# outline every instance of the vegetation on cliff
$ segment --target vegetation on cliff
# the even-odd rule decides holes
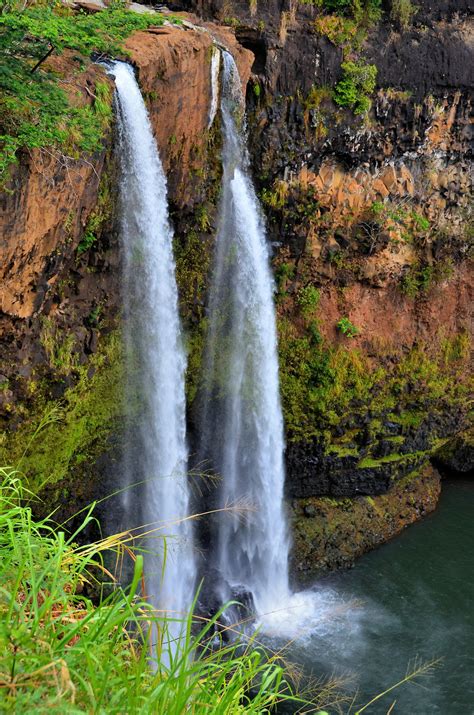
[[[467,332],[462,332],[450,339],[440,339],[439,351],[428,350],[428,346],[415,346],[408,351],[379,347],[376,361],[362,349],[348,345],[329,345],[319,332],[320,325],[316,305],[310,312],[298,306],[298,301],[284,295],[281,298],[279,327],[280,345],[280,375],[285,421],[289,439],[296,441],[321,437],[328,442],[334,441],[344,447],[363,449],[367,425],[371,432],[368,442],[372,444],[383,437],[387,421],[400,424],[400,431],[418,425],[441,409],[442,403],[458,408],[461,414],[466,412],[469,403],[470,385],[466,369],[470,351],[470,340]],[[336,325],[347,338],[357,335],[357,329],[344,315]],[[401,436],[393,446],[402,450],[404,440]],[[369,425],[364,418],[370,412]]]
[[[403,476],[406,460],[427,458],[441,447],[442,440],[467,425],[472,386],[468,371],[471,345],[469,322],[462,306],[453,318],[454,326],[436,326],[428,315],[429,324],[416,331],[406,322],[411,335],[398,331],[396,337],[377,317],[370,331],[359,321],[370,317],[353,299],[377,302],[381,287],[390,305],[386,310],[415,315],[414,298],[420,308],[439,298],[445,288],[455,295],[454,277],[465,270],[463,265],[469,255],[469,239],[464,226],[448,229],[436,208],[424,204],[422,196],[414,193],[412,173],[401,168],[405,189],[395,170],[387,169],[372,179],[369,173],[360,175],[330,161],[316,172],[302,171],[300,180],[275,179],[271,187],[264,186],[261,193],[274,239],[282,235],[290,237],[275,261],[279,323],[280,379],[288,442],[313,445],[320,473],[326,466],[336,483],[342,464],[352,475],[370,470],[388,475],[390,463],[396,464],[399,477]],[[314,90],[312,108],[321,96]]]
[[[334,100],[339,106],[352,108],[355,114],[362,114],[368,111],[371,105],[370,96],[375,89],[377,69],[375,65],[367,65],[361,62],[357,63],[350,61],[342,63],[341,68],[343,72],[343,76],[336,86],[334,92]]]
[[[42,378],[39,374],[29,381],[29,401],[16,409],[16,418],[23,417],[16,430],[12,429],[5,433],[0,444],[0,458],[4,464],[12,464],[25,475],[25,482],[33,493],[38,494],[46,487],[60,483],[58,492],[53,491],[48,497],[55,503],[69,499],[72,481],[77,504],[83,493],[90,494],[92,481],[91,466],[95,459],[110,448],[109,439],[112,432],[119,427],[123,413],[121,390],[123,383],[122,347],[120,333],[114,332],[102,339],[100,349],[85,366],[75,362],[74,339],[70,340],[49,321],[44,324],[43,335],[52,371]],[[72,385],[65,390],[61,399],[53,399],[50,388],[52,383],[59,387],[65,378]]]
[[[109,56],[123,55],[123,41],[134,31],[164,23],[160,14],[138,14],[122,9],[111,8],[91,14],[74,12],[66,6],[53,2],[45,4],[37,2],[27,7],[13,7],[0,15],[0,52],[2,59],[0,74],[0,186],[7,180],[10,166],[17,161],[17,155],[20,150],[44,149],[55,150],[65,156],[75,156],[78,152],[93,153],[100,148],[103,135],[111,119],[111,91],[107,82],[99,78],[92,92],[84,85],[81,92],[77,85],[88,66],[92,55]],[[75,69],[74,86],[64,72],[64,68],[56,57],[66,52]],[[85,94],[85,102],[79,99]]]

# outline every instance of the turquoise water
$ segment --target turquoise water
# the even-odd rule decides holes
[[[314,586],[325,606],[321,610],[321,624],[293,650],[293,659],[304,665],[306,672],[333,674],[351,679],[346,690],[357,691],[356,702],[361,705],[402,678],[415,658],[425,661],[436,658],[443,659],[431,675],[397,689],[365,711],[377,715],[387,712],[394,701],[392,715],[474,715],[474,481],[445,481],[438,510],[420,523],[409,528],[396,539],[359,560],[354,569],[318,581]]]

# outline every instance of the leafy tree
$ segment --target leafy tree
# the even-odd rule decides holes
[[[361,114],[365,113],[370,109],[371,103],[370,96],[374,91],[376,83],[377,69],[375,65],[369,65],[359,62],[348,61],[342,63],[341,67],[343,71],[342,79],[338,82],[334,90],[334,100],[339,106],[351,108],[355,114]]]
[[[110,93],[98,92],[92,105],[75,106],[60,84],[58,76],[44,62],[50,55],[72,50],[76,53],[73,59],[79,71],[86,70],[93,52],[108,56],[124,55],[123,42],[132,31],[163,23],[161,15],[141,15],[121,9],[108,9],[94,14],[76,13],[56,3],[48,5],[41,4],[19,9],[15,2],[4,4],[0,18],[0,53],[2,60],[0,67],[0,184],[5,183],[11,164],[17,161],[18,150],[45,147],[54,147],[65,153],[76,156],[78,152],[93,152],[100,148],[104,130],[110,119]]]

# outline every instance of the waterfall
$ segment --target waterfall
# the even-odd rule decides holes
[[[220,59],[220,50],[214,45],[212,46],[211,67],[211,99],[208,122],[208,129],[211,128],[218,110],[219,98],[219,81]]]
[[[269,255],[261,209],[249,175],[248,156],[242,127],[244,102],[237,68],[231,54],[223,51],[221,108],[223,125],[223,179],[215,259],[211,287],[208,341],[204,378],[204,404],[202,412],[202,454],[206,455],[221,478],[221,506],[246,503],[247,513],[225,513],[220,516],[217,531],[217,566],[228,588],[222,595],[225,599],[242,591],[252,593],[257,614],[264,614],[280,608],[289,598],[288,573],[288,540],[283,504],[284,472],[283,454],[284,450],[283,423],[279,394],[276,326],[273,301],[273,284],[269,263]]]
[[[120,180],[121,234],[123,257],[123,290],[126,375],[126,397],[129,414],[128,434],[131,445],[126,454],[125,481],[129,486],[143,479],[145,485],[139,490],[125,489],[124,506],[130,522],[138,517],[151,528],[162,527],[158,535],[147,538],[145,559],[146,594],[155,608],[166,611],[172,617],[186,616],[193,597],[195,571],[190,522],[178,521],[188,515],[187,459],[184,379],[186,363],[181,337],[175,269],[172,251],[172,234],[168,217],[166,180],[143,98],[131,67],[116,61],[110,71],[115,78],[121,176]],[[180,636],[181,624],[176,622],[170,629],[172,641]]]

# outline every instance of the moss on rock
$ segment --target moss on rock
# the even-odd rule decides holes
[[[292,568],[295,578],[302,582],[325,570],[351,566],[356,558],[392,538],[409,525],[435,509],[440,493],[440,476],[430,465],[420,470],[412,471],[401,480],[386,494],[378,496],[361,496],[354,499],[337,499],[325,497],[296,500],[292,502],[293,541]]]
[[[117,331],[104,338],[98,351],[86,365],[77,367],[77,379],[74,385],[65,391],[63,398],[59,400],[46,399],[38,394],[35,403],[35,407],[17,429],[3,434],[0,450],[0,463],[12,465],[24,473],[29,489],[37,494],[46,486],[60,481],[73,472],[74,468],[84,463],[89,465],[106,450],[109,436],[118,427],[123,411],[122,387],[123,377],[122,349],[120,336]]]

